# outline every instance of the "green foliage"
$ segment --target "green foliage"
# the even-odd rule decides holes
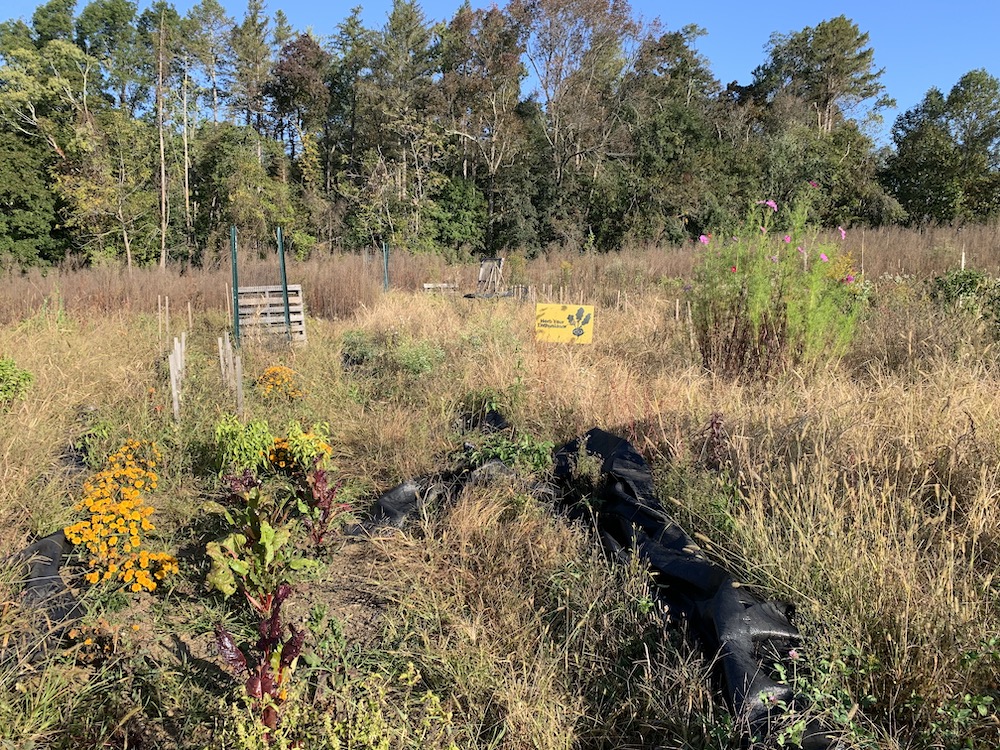
[[[929,296],[949,312],[959,312],[971,315],[981,320],[992,328],[994,335],[1000,336],[1000,283],[985,273],[974,269],[954,270],[929,280]]]
[[[0,357],[0,407],[10,406],[13,402],[23,398],[34,380],[33,374],[18,367],[13,359],[8,357]]]
[[[941,276],[934,277],[930,282],[930,297],[946,307],[963,307],[978,304],[983,294],[987,292],[995,285],[988,275],[983,272],[971,268],[951,271]]]
[[[288,424],[286,443],[289,454],[301,470],[306,471],[318,463],[329,458],[332,449],[328,442],[329,438],[329,425],[324,423],[314,424],[308,432],[304,431],[298,422],[294,421]]]
[[[220,419],[216,424],[214,432],[215,440],[221,454],[221,471],[241,472],[245,470],[255,471],[266,464],[268,452],[274,442],[274,438],[266,422],[262,420],[251,420],[244,424],[234,416],[229,415]]]
[[[788,232],[773,231],[771,221],[777,210],[772,200],[754,212],[745,231],[730,241],[707,238],[699,259],[690,295],[695,335],[705,368],[724,377],[762,378],[792,367],[809,367],[842,354],[850,343],[861,306],[860,283],[849,256],[841,253],[835,244],[817,244],[807,231],[804,206],[797,208]]]
[[[243,592],[247,600],[257,612],[266,613],[270,611],[271,597],[279,584],[285,581],[289,570],[302,570],[310,565],[310,561],[296,554],[292,545],[292,525],[288,523],[289,504],[254,487],[247,492],[242,503],[238,502],[221,510],[227,522],[237,530],[227,536],[220,542],[209,542],[206,546],[206,553],[213,563],[205,580],[209,588],[218,591],[227,597],[239,591]]]
[[[981,69],[967,72],[946,95],[935,87],[929,90],[920,104],[899,116],[891,131],[896,150],[889,158],[882,180],[898,197],[911,223],[948,222],[958,219],[983,221],[1000,214],[1000,164],[997,159],[1000,148],[1000,80]]]
[[[402,337],[390,332],[370,332],[359,330],[350,330],[344,333],[341,352],[344,363],[353,366],[377,370],[383,376],[398,373],[416,377],[430,373],[444,361],[445,353],[441,348],[429,341]]]
[[[499,432],[488,435],[473,449],[470,458],[473,464],[479,465],[492,460],[498,460],[525,473],[541,475],[549,473],[552,469],[554,442],[539,440],[525,433],[513,439],[507,433]]]
[[[22,267],[33,265],[46,265],[60,258],[61,251],[55,197],[48,187],[47,172],[52,167],[50,156],[38,141],[0,127],[0,204],[4,207],[0,215],[0,268],[11,266]]]

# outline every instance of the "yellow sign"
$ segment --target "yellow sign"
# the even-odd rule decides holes
[[[592,342],[593,330],[593,306],[586,306],[555,304],[536,304],[535,317],[535,336],[537,341],[560,343],[588,344]]]

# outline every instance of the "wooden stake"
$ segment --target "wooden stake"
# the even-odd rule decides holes
[[[170,353],[168,358],[170,369],[170,381],[172,400],[173,414],[175,421],[179,422],[180,416],[180,399],[177,370],[176,351]]]
[[[225,341],[225,349],[227,361],[228,385],[231,391],[236,391],[236,377],[233,346],[229,337],[228,331],[224,331]]]

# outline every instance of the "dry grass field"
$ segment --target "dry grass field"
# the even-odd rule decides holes
[[[472,292],[476,266],[451,267],[399,254],[391,263],[393,289],[383,294],[380,259],[335,257],[292,264],[288,273],[306,292],[308,345],[291,347],[248,337],[242,348],[246,423],[265,420],[276,436],[290,423],[324,426],[339,497],[361,516],[380,491],[448,465],[465,440],[457,424],[463,412],[489,404],[505,414],[529,448],[562,443],[595,425],[625,435],[652,464],[661,500],[709,555],[762,595],[794,602],[805,644],[794,684],[849,748],[992,748],[1000,746],[1000,580],[1000,354],[991,325],[963,308],[945,308],[927,296],[926,279],[958,266],[963,244],[970,267],[1000,273],[1000,239],[994,227],[947,236],[869,235],[863,239],[869,301],[849,353],[819,369],[750,382],[725,381],[703,370],[683,301],[691,254],[684,249],[508,262],[508,280],[533,292],[596,305],[593,345],[545,345],[533,341],[533,307],[516,299],[472,299],[419,292],[422,282],[454,282]],[[227,326],[227,268],[175,272],[103,270],[35,272],[6,278],[0,293],[0,353],[34,376],[29,389],[0,412],[0,546],[6,555],[81,518],[74,506],[103,460],[130,439],[155,442],[162,454],[150,545],[176,556],[180,570],[151,592],[83,582],[84,556],[65,571],[87,611],[60,643],[30,657],[39,629],[21,598],[20,566],[9,564],[1,584],[0,743],[9,748],[737,748],[746,737],[717,694],[710,661],[664,621],[641,565],[613,566],[585,527],[567,520],[516,482],[469,489],[454,503],[429,508],[404,531],[357,540],[336,531],[319,547],[293,542],[313,563],[289,575],[285,620],[305,632],[304,650],[282,696],[278,728],[270,730],[214,642],[213,627],[221,621],[238,642],[254,641],[257,621],[244,600],[207,589],[206,544],[225,535],[217,425],[237,407],[220,374],[216,340]],[[180,421],[172,418],[167,360],[170,337],[186,332],[187,362]],[[253,385],[276,364],[293,370],[302,393],[278,400]],[[240,283],[273,283],[268,262],[247,263]],[[771,738],[794,748],[794,730]],[[862,237],[851,238],[850,253],[860,259]],[[344,367],[347,350],[364,364]],[[524,469],[543,479],[545,466]]]

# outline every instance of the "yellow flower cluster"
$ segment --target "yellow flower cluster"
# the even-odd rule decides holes
[[[268,461],[275,470],[289,470],[295,467],[295,460],[289,449],[288,440],[285,438],[276,438],[273,443],[268,453]]]
[[[267,458],[273,470],[280,472],[289,472],[297,469],[308,470],[316,458],[328,458],[332,455],[333,449],[321,436],[313,432],[299,433],[293,437],[285,438],[276,438],[267,453]]]
[[[298,374],[293,370],[284,366],[277,365],[267,368],[257,381],[256,386],[261,395],[266,398],[272,398],[292,400],[302,397],[303,393],[299,383]]]
[[[178,572],[177,560],[167,553],[153,552],[143,548],[143,533],[154,529],[150,517],[154,509],[143,501],[142,490],[156,490],[158,477],[154,470],[161,459],[160,453],[154,445],[140,441],[129,441],[108,459],[108,466],[85,482],[83,499],[75,506],[76,510],[89,512],[90,518],[63,529],[70,543],[84,545],[90,554],[89,563],[90,570],[85,577],[91,584],[116,579],[130,586],[131,591],[152,590],[169,574]]]

